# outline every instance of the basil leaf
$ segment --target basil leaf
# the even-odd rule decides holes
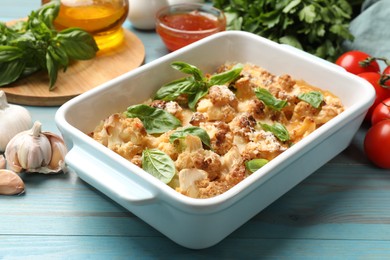
[[[23,72],[23,71],[25,67],[25,63],[21,60],[11,60],[13,61],[2,63],[0,63],[0,86],[3,86],[11,83],[18,79]]]
[[[171,181],[174,176],[176,172],[175,166],[173,161],[168,155],[161,151],[157,149],[146,149],[142,152],[142,168],[147,172],[161,181],[167,184]]]
[[[139,118],[142,122],[148,134],[158,134],[167,132],[181,126],[181,121],[171,114],[166,111],[165,110],[148,106],[149,105],[139,104],[141,105],[136,105],[128,107],[125,113],[127,117],[132,118]]]
[[[57,61],[53,58],[50,52],[47,52],[46,57],[46,65],[49,76],[49,90],[53,90],[54,89],[54,85],[57,79],[58,71],[58,65]]]
[[[264,104],[272,109],[279,111],[284,108],[287,104],[287,101],[283,100],[280,100],[276,98],[267,90],[263,88],[258,88],[255,90],[255,94],[258,99],[264,102]]]
[[[204,84],[199,87],[197,93],[193,95],[190,95],[188,98],[188,104],[189,108],[193,111],[195,111],[196,105],[199,100],[203,97],[208,94],[209,89],[207,85],[205,84]]]
[[[288,131],[284,125],[280,123],[274,123],[272,126],[268,124],[261,124],[260,122],[260,126],[266,131],[272,132],[276,138],[277,137],[280,141],[284,142],[290,140],[289,132]]]
[[[12,46],[1,46],[0,44],[0,62],[6,62],[21,58],[23,56],[23,52],[20,48]]]
[[[47,50],[55,61],[56,61],[64,67],[64,71],[65,70],[69,63],[69,59],[67,54],[63,48],[59,47],[57,47],[49,46]]]
[[[233,81],[239,77],[241,72],[243,68],[243,65],[241,64],[236,64],[232,69],[218,74],[212,75],[209,80],[209,86],[220,85],[221,85],[232,82]]]
[[[184,138],[188,135],[192,135],[196,136],[200,138],[203,144],[204,144],[208,147],[211,148],[210,138],[207,132],[203,129],[199,127],[191,126],[187,127],[179,130],[177,130],[172,134],[170,135],[169,140],[172,144],[175,140]]]
[[[53,28],[53,23],[54,19],[58,16],[60,7],[60,0],[51,0],[51,1],[41,6],[41,7],[37,12],[37,18],[45,23],[49,28]]]
[[[200,69],[199,69],[195,66],[184,62],[176,61],[171,64],[171,66],[175,69],[187,74],[193,75],[195,80],[198,81],[204,81],[203,73],[202,73]]]
[[[183,78],[173,81],[162,86],[156,93],[153,99],[155,100],[159,100],[172,101],[182,94],[195,94],[197,91],[199,87],[199,83],[194,80],[192,76],[187,78]]]
[[[95,57],[96,53],[99,49],[93,37],[88,33],[80,29],[76,28],[69,28],[60,32],[53,40],[58,42],[65,51],[69,57],[69,58],[73,59],[82,60],[87,60]]]
[[[253,159],[249,161],[245,161],[245,165],[248,170],[252,173],[256,171],[262,167],[269,162],[268,160],[264,159]]]
[[[319,108],[322,103],[324,99],[324,98],[321,92],[317,91],[310,91],[312,92],[300,93],[298,96],[299,99],[310,104],[311,105],[316,108]]]

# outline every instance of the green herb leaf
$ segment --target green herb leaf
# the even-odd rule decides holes
[[[212,75],[209,80],[209,84],[210,86],[217,85],[221,85],[232,82],[233,81],[238,78],[243,68],[243,65],[241,64],[236,64],[232,69],[218,74]]]
[[[317,108],[319,108],[322,103],[324,99],[324,98],[321,92],[317,91],[310,91],[312,92],[300,93],[298,96],[299,99],[308,103],[314,107]]]
[[[274,123],[273,125],[265,124],[260,123],[260,126],[266,131],[272,132],[280,141],[285,142],[290,140],[289,132],[288,131],[284,125],[280,123]]]
[[[333,61],[344,51],[342,43],[346,40],[353,40],[353,35],[349,32],[350,23],[353,17],[353,10],[358,10],[363,0],[350,1],[344,0],[316,0],[312,1],[296,0],[273,1],[271,0],[212,0],[213,5],[225,12],[227,20],[227,30],[241,30],[250,32],[280,43],[292,44],[296,47],[325,59]],[[351,5],[357,6],[352,10]]]
[[[142,154],[142,168],[147,172],[161,181],[167,184],[171,181],[174,176],[176,172],[175,166],[173,161],[168,155],[161,151],[157,149],[145,149]]]
[[[1,46],[0,44],[0,62],[8,62],[17,59],[21,58],[23,56],[23,52],[20,48],[12,46]]]
[[[195,66],[184,62],[176,61],[171,64],[171,66],[175,69],[187,74],[193,75],[194,79],[197,81],[204,81],[204,79],[202,71]]]
[[[170,135],[169,140],[172,144],[175,140],[184,138],[188,135],[192,135],[196,136],[200,138],[203,144],[204,144],[208,147],[211,148],[210,138],[207,132],[203,129],[199,127],[191,126],[185,128],[178,130],[177,130],[172,134]]]
[[[167,132],[181,126],[181,121],[171,114],[166,111],[162,109],[152,107],[142,104],[138,105],[135,105],[128,107],[125,113],[127,117],[132,118],[139,118],[142,122],[146,130],[150,134],[158,134]]]
[[[25,68],[25,64],[23,61],[19,60],[13,60],[9,62],[0,63],[0,86],[3,86],[11,83],[18,79],[23,72],[24,68]]]
[[[53,39],[58,42],[65,51],[69,57],[69,58],[73,59],[82,60],[87,60],[95,57],[96,53],[99,49],[93,37],[88,33],[80,29],[76,28],[70,28],[62,31]]]
[[[155,100],[159,100],[172,101],[182,94],[196,94],[199,88],[199,82],[195,81],[193,77],[189,77],[187,78],[182,78],[168,83],[162,86],[156,93],[153,99]]]
[[[203,85],[200,85],[195,94],[189,96],[188,99],[188,105],[190,109],[194,111],[196,107],[196,105],[200,99],[204,97],[204,96],[208,94],[209,88],[206,84],[201,84]]]
[[[47,52],[46,57],[46,63],[47,69],[49,76],[50,81],[49,85],[49,89],[52,90],[57,79],[58,71],[58,65],[57,61],[53,58],[50,52]]]
[[[285,107],[288,103],[284,100],[280,100],[274,97],[267,89],[262,88],[258,88],[255,90],[255,94],[258,99],[264,102],[264,104],[272,109],[279,111]]]
[[[253,159],[249,161],[245,161],[245,165],[248,170],[252,173],[256,171],[262,167],[269,162],[268,160],[264,159]]]
[[[196,67],[190,64],[183,62],[176,61],[171,64],[173,68],[185,73],[193,75],[188,77],[175,80],[164,85],[158,90],[153,98],[154,100],[158,100],[173,101],[182,94],[188,95],[188,102],[190,110],[195,110],[196,105],[198,101],[208,93],[210,87],[214,85],[226,84],[234,80],[239,76],[243,66],[240,64],[235,65],[231,70],[218,74],[212,76],[209,80],[203,77],[203,73]]]

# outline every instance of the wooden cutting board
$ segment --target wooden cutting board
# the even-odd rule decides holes
[[[49,79],[46,72],[38,72],[4,87],[0,87],[6,94],[8,102],[24,105],[43,106],[57,106],[61,105],[72,98],[89,90],[103,83],[142,65],[145,57],[145,49],[143,44],[139,38],[131,32],[124,29],[125,35],[125,39],[122,45],[99,54],[93,59],[85,61],[76,61],[69,66],[66,72],[60,71],[59,72],[55,90],[49,91]]]

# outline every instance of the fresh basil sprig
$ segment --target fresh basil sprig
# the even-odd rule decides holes
[[[227,71],[217,74],[213,75],[209,78],[205,77],[200,69],[193,65],[184,62],[176,61],[171,64],[172,68],[173,68],[182,72],[190,75],[190,76],[173,81],[163,85],[156,93],[154,97],[155,100],[159,100],[172,101],[181,95],[184,94],[188,95],[188,104],[190,109],[195,110],[196,105],[199,100],[207,94],[210,87],[214,85],[221,85],[229,83],[233,81],[238,78],[242,70],[243,66],[242,64],[236,64],[231,70]]]
[[[176,131],[170,135],[169,140],[172,144],[175,140],[184,138],[188,135],[192,135],[196,136],[200,138],[203,144],[204,144],[208,147],[211,148],[210,138],[207,132],[203,129],[199,127],[194,126],[190,126],[185,128],[184,128]]]
[[[12,26],[8,27],[4,24],[0,23],[0,87],[11,83],[22,77],[27,76],[37,71],[42,70],[47,71],[50,79],[49,86],[50,90],[54,89],[57,78],[58,72],[61,68],[65,71],[71,60],[86,60],[95,57],[98,47],[92,35],[81,29],[77,28],[70,28],[59,32],[54,29],[53,21],[58,16],[60,5],[60,0],[54,0],[42,6],[37,10],[32,12],[28,17],[27,21],[19,22]]]
[[[312,92],[300,93],[298,96],[299,99],[308,103],[313,106],[313,107],[318,108],[320,107],[324,99],[324,98],[321,92],[317,91],[310,91]]]
[[[290,140],[289,132],[283,124],[277,122],[272,125],[260,123],[260,126],[264,129],[262,130],[268,131],[273,133],[275,137],[277,137],[280,141],[285,142]]]
[[[168,155],[161,151],[157,149],[149,149],[147,148],[143,151],[141,161],[142,159],[142,168],[147,172],[161,181],[165,183],[169,183],[172,179],[176,173],[176,169],[173,161]]]
[[[130,118],[139,118],[142,122],[148,134],[158,134],[167,132],[181,126],[181,121],[177,118],[168,112],[162,109],[152,107],[142,104],[134,105],[127,108],[125,115]]]
[[[279,111],[284,108],[287,104],[287,101],[278,99],[273,96],[267,89],[263,88],[258,88],[255,90],[255,94],[258,99],[264,102],[264,104],[272,109]]]
[[[245,161],[245,165],[248,170],[252,173],[256,171],[262,167],[269,162],[268,160],[264,159],[251,159],[253,160]]]

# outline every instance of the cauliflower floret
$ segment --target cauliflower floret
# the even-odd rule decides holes
[[[237,90],[235,94],[236,94],[237,99],[241,101],[244,100],[251,99],[255,97],[254,86],[252,85],[249,77],[242,77],[235,82],[234,86],[236,89]]]
[[[229,125],[234,135],[240,136],[247,140],[249,140],[249,134],[254,132],[256,127],[257,123],[254,117],[248,113],[243,113],[233,119]]]
[[[132,159],[136,155],[142,153],[144,146],[144,141],[147,134],[145,129],[140,119],[136,118],[128,118],[121,114],[116,113],[107,118],[102,122],[98,126],[91,135],[94,139],[101,143],[122,156],[128,160]]]
[[[199,126],[201,122],[207,122],[208,120],[208,118],[206,114],[205,113],[195,112],[194,112],[191,117],[190,121],[189,122],[190,124],[195,126]]]
[[[289,148],[285,144],[281,143],[271,132],[268,132],[261,130],[253,133],[251,137],[251,141],[247,143],[243,152],[242,153],[244,160],[249,160],[257,158],[261,158],[271,160]]]
[[[296,82],[290,75],[284,74],[286,75],[282,75],[278,77],[277,78],[277,82],[281,88],[282,89],[288,92],[290,92],[293,88],[296,83]]]
[[[197,107],[197,111],[201,113],[205,113],[210,121],[217,121],[230,122],[234,117],[236,113],[235,109],[229,105],[220,106],[220,107],[213,105],[213,104],[210,99],[202,98],[198,103]]]
[[[317,126],[318,127],[322,125],[331,119],[339,114],[344,111],[343,105],[342,104],[340,100],[331,95],[325,95],[324,98],[324,103],[321,107],[321,109],[318,114],[314,119],[315,122]]]
[[[184,121],[183,114],[183,109],[177,102],[173,101],[154,100],[153,100],[150,105],[152,107],[162,109],[173,115],[183,122]]]
[[[156,137],[149,135],[147,139],[147,147],[150,148],[155,148],[167,154],[172,160],[176,160],[178,155],[180,151],[179,150],[175,145],[175,144],[170,142],[169,139],[170,135],[176,130],[173,130],[166,132]]]
[[[207,174],[208,173],[203,170],[197,169],[192,169],[184,169],[180,171],[178,175],[179,177],[179,187],[175,190],[185,195],[190,197],[197,198],[199,197],[199,192],[198,183],[199,181],[207,179]]]
[[[214,105],[219,106],[229,105],[233,107],[237,107],[238,102],[236,97],[235,95],[227,86],[223,85],[215,85],[211,87],[210,86],[209,92],[206,98],[209,98]]]
[[[227,86],[221,85],[215,85],[210,88],[208,94],[198,102],[197,111],[201,113],[205,113],[207,117],[210,121],[217,121],[230,122],[233,118],[236,112],[238,102],[233,92],[229,90]]]
[[[181,142],[184,142],[186,147],[184,151],[180,153],[175,163],[177,170],[180,171],[183,169],[189,169],[194,168],[203,170],[208,173],[208,177],[211,181],[216,178],[220,175],[221,161],[220,156],[212,151],[202,149],[202,144],[200,138],[196,136],[189,135]]]
[[[223,161],[221,169],[223,173],[219,178],[211,182],[207,179],[201,179],[197,181],[197,189],[199,198],[207,198],[215,196],[221,194],[225,192],[246,178],[246,171],[243,159],[238,151],[237,147],[232,147],[227,154],[223,157],[222,161]]]
[[[227,151],[229,151],[232,146],[233,142],[233,135],[230,129],[229,125],[223,122],[208,122],[206,123],[201,123],[200,126],[202,128],[207,132],[210,138],[211,143],[211,147],[213,151],[220,155],[224,155]]]

